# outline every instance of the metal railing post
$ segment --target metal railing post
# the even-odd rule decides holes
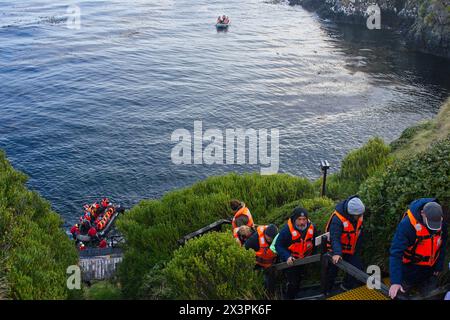
[[[322,238],[320,252],[321,273],[320,277],[321,289],[322,293],[326,296],[328,289],[328,263],[329,263],[327,255],[327,236],[323,235]]]

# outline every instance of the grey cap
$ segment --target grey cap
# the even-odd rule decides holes
[[[442,227],[442,223],[443,213],[442,208],[438,203],[434,202],[429,202],[423,207],[423,211],[426,217],[426,221],[425,222],[427,226],[430,230],[438,230]]]
[[[356,197],[349,200],[347,206],[347,212],[351,215],[362,215],[365,211],[365,207],[362,201],[357,197]]]

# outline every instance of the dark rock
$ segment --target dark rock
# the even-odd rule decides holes
[[[368,16],[367,10],[370,5],[376,4],[379,6],[381,14],[381,28],[386,29],[392,29],[399,32],[404,36],[407,46],[412,49],[448,58],[450,58],[450,0],[333,0],[289,0],[291,5],[300,5],[308,11],[313,11],[323,18],[329,19],[339,23],[366,25]]]

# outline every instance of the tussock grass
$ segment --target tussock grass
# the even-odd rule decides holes
[[[435,142],[445,139],[450,133],[450,97],[443,105],[435,118],[431,120],[422,122],[412,127],[406,129],[397,140],[393,141],[391,144],[393,151],[393,155],[398,158],[410,157],[425,151]]]

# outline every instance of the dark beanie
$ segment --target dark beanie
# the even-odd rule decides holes
[[[265,232],[265,236],[266,235],[271,238],[273,239],[277,234],[278,233],[278,229],[275,224],[271,224],[266,228]]]
[[[306,209],[300,207],[296,207],[293,211],[291,216],[291,220],[294,222],[298,217],[304,217],[308,218],[308,213]]]

